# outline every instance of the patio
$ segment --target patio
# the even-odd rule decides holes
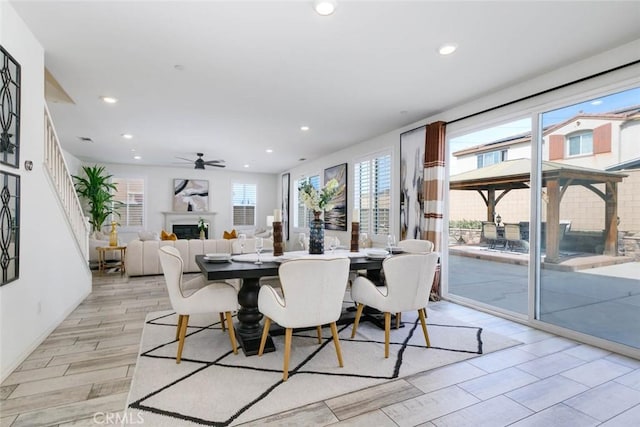
[[[540,320],[576,331],[640,349],[640,323],[636,321],[640,305],[640,263],[624,257],[611,257],[598,255],[569,258],[557,264],[544,264],[541,273]],[[477,247],[462,247],[452,246],[449,253],[449,293],[523,315],[528,313],[528,254],[523,254]],[[552,269],[547,267],[561,267],[565,269]]]

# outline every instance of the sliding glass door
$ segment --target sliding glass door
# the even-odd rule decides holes
[[[541,255],[541,274],[536,318],[544,322],[635,348],[640,348],[640,87],[542,113],[543,141],[541,162],[542,194],[540,233]]]
[[[528,287],[531,154],[531,120],[527,118],[471,133],[450,140],[449,169],[450,173],[449,212],[449,271],[448,292],[452,296],[500,310],[523,316],[528,315]]]

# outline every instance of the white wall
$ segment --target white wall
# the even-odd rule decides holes
[[[44,151],[44,53],[42,48],[8,2],[0,0],[0,43],[21,64],[21,112],[20,169],[15,169],[0,164],[0,170],[21,175],[21,193],[20,268],[19,279],[0,288],[0,365],[2,380],[27,357],[30,353],[91,291],[91,274],[74,241],[72,233],[46,176],[43,165]],[[27,172],[23,166],[25,160],[33,160],[34,166],[33,171]]]
[[[223,231],[229,231],[233,228],[232,221],[231,194],[232,183],[256,184],[257,188],[257,197],[256,224],[257,228],[266,228],[266,217],[273,214],[273,210],[280,206],[278,188],[280,176],[271,174],[246,173],[230,171],[223,169],[210,168],[203,170],[181,167],[169,167],[137,166],[118,164],[105,164],[107,172],[117,177],[134,178],[141,178],[145,180],[145,194],[146,198],[145,217],[145,230],[159,232],[165,228],[165,219],[161,212],[172,211],[173,187],[175,178],[209,180],[209,211],[216,212],[213,226],[213,233],[209,232],[209,238],[222,238]],[[119,234],[119,240],[125,243],[137,237],[138,229],[120,229]],[[198,221],[196,215],[194,222]]]
[[[291,173],[290,201],[294,202],[294,181],[300,177],[323,172],[324,168],[348,162],[348,216],[353,208],[353,162],[355,158],[387,148],[393,149],[392,170],[392,189],[397,189],[399,185],[399,142],[401,133],[437,121],[453,122],[462,117],[542,91],[637,60],[637,54],[640,44],[640,39],[635,41],[537,77],[525,82],[468,102],[406,126],[362,142],[332,154],[303,164],[287,171]],[[489,112],[469,119],[447,124],[447,139],[473,131],[522,118],[525,111],[544,106],[548,110],[587,99],[591,93],[599,95],[604,91],[616,91],[633,81],[638,81],[640,66],[636,65],[619,71],[613,75],[606,75],[596,79],[590,80],[498,110]],[[399,190],[392,194],[392,205],[398,209],[392,209],[391,226],[393,230],[399,230]],[[350,242],[350,225],[347,232],[325,231],[326,235],[337,235],[343,243]],[[303,230],[291,229],[291,240],[290,244],[295,244],[296,233]]]

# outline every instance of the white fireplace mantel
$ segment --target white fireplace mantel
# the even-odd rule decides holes
[[[174,224],[196,224],[200,217],[206,220],[209,224],[209,235],[213,235],[213,221],[217,212],[184,211],[182,212],[168,211],[166,212],[162,212],[165,218],[165,230],[171,232],[172,228]]]

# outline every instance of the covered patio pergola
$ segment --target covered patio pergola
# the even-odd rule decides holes
[[[554,263],[559,262],[560,230],[560,201],[570,185],[580,185],[590,190],[605,201],[604,248],[603,255],[617,256],[617,186],[627,175],[616,172],[610,172],[548,161],[542,161],[542,187],[546,189],[548,199],[546,210],[546,253],[545,262]],[[507,194],[515,189],[530,189],[531,159],[516,159],[502,162],[490,166],[461,173],[450,178],[450,190],[471,190],[479,193],[487,206],[487,220],[493,222],[497,203]],[[597,184],[605,184],[605,193],[594,186]]]

